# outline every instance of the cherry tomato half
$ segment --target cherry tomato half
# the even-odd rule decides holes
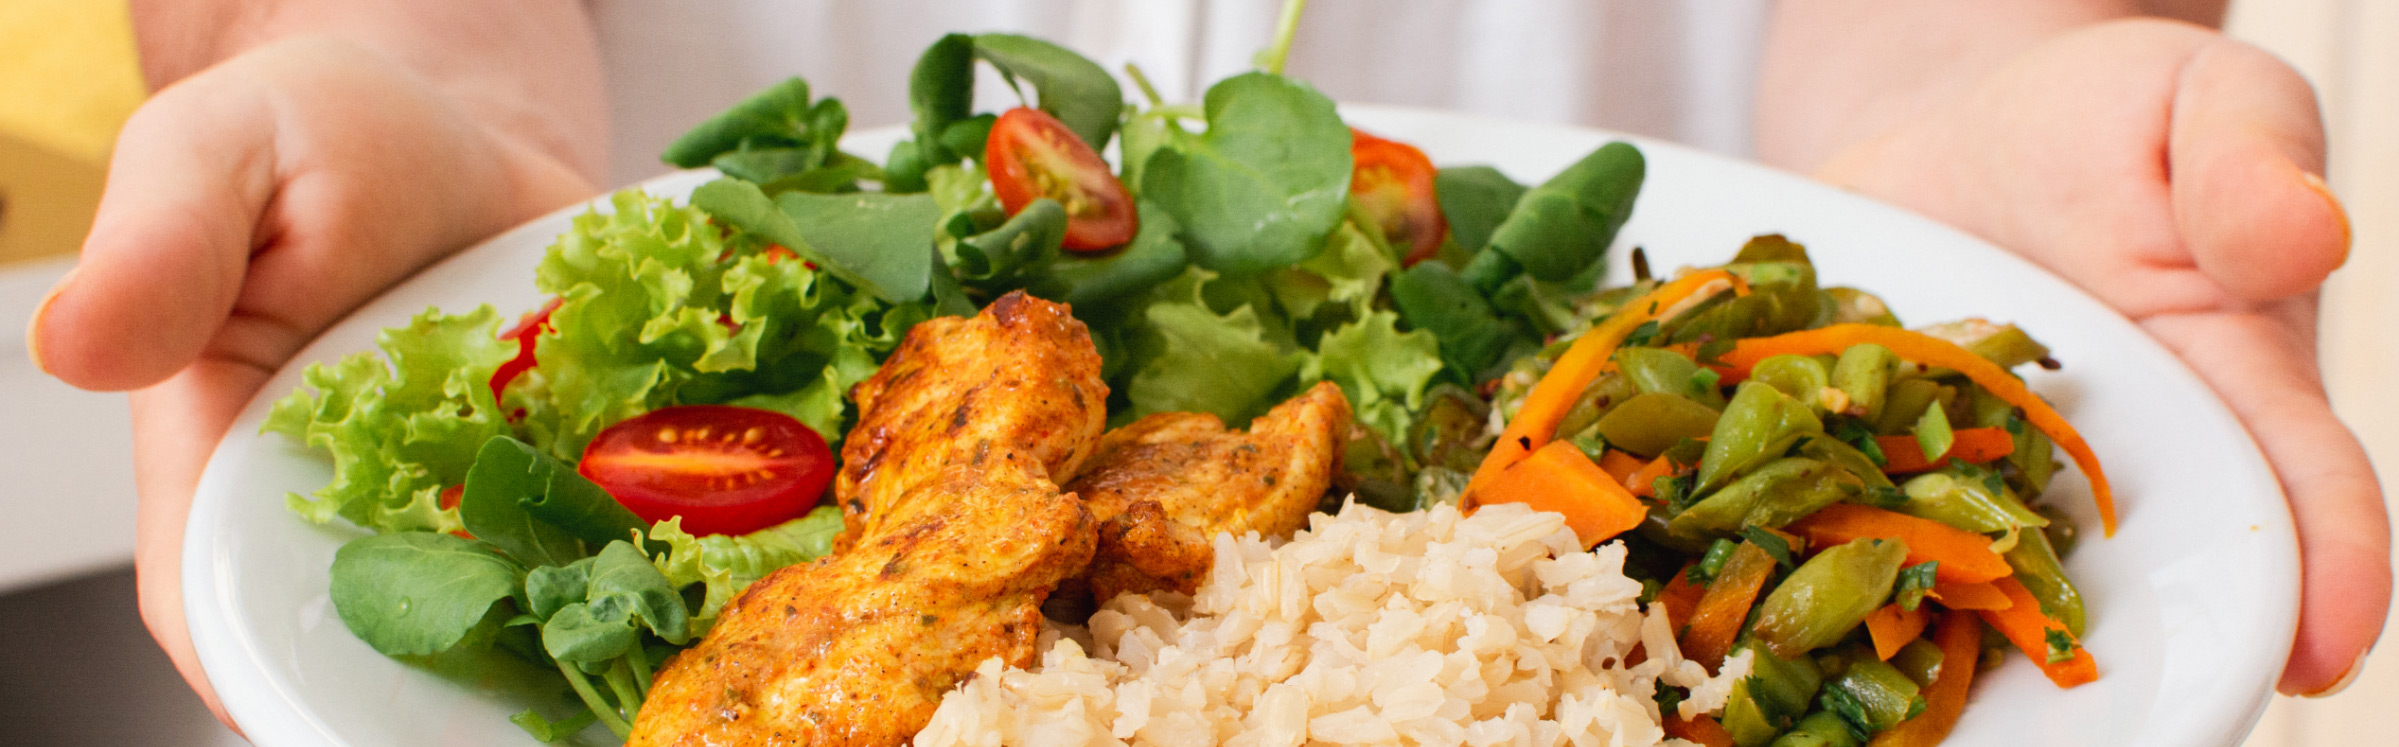
[[[996,198],[1011,217],[1038,198],[1047,197],[1060,202],[1069,217],[1062,247],[1069,250],[1094,251],[1123,245],[1131,240],[1139,227],[1134,202],[1126,188],[1096,152],[1056,118],[1035,108],[1019,107],[1003,113],[994,124],[986,143],[985,162]]]
[[[1375,218],[1388,241],[1406,248],[1403,264],[1411,265],[1435,255],[1448,229],[1435,192],[1435,166],[1421,150],[1404,143],[1380,138],[1353,128],[1353,173],[1351,192],[1366,213]]]
[[[564,298],[553,298],[540,309],[521,318],[517,325],[498,336],[503,340],[516,340],[519,345],[517,355],[497,368],[490,382],[495,398],[501,396],[507,385],[523,373],[536,365],[536,338],[541,331],[549,327],[549,319],[562,302]]]
[[[683,529],[695,535],[743,534],[796,518],[814,508],[834,473],[834,458],[820,434],[786,414],[760,409],[721,405],[687,405],[663,408],[619,422],[602,431],[585,450],[577,471],[603,488],[637,516],[654,523],[678,515]]]

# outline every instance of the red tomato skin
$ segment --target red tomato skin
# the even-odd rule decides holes
[[[726,405],[686,405],[664,408],[616,423],[603,431],[587,447],[577,469],[645,521],[654,523],[680,515],[682,528],[693,535],[744,534],[803,516],[818,503],[834,474],[834,458],[822,436],[784,413]]]
[[[996,196],[1007,214],[1014,216],[1036,199],[1047,196],[1060,202],[1070,215],[1062,247],[1075,251],[1098,251],[1129,243],[1139,228],[1132,196],[1103,159],[1066,126],[1047,113],[1034,108],[1018,107],[1001,114],[987,139],[984,160]]]
[[[521,318],[516,326],[500,334],[498,339],[518,341],[519,346],[517,355],[496,369],[491,380],[491,388],[495,398],[500,397],[509,383],[522,374],[536,365],[536,339],[541,331],[550,329],[549,318],[563,302],[563,298],[552,298],[540,309]]]
[[[1353,175],[1351,191],[1378,220],[1390,241],[1407,246],[1403,264],[1409,266],[1435,255],[1449,227],[1438,203],[1435,181],[1437,170],[1428,156],[1412,145],[1381,138],[1353,128]]]

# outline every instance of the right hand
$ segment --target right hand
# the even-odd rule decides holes
[[[559,147],[527,132],[597,133],[597,103],[547,115],[567,122],[494,115],[491,99],[508,91],[450,89],[367,47],[330,39],[294,37],[258,46],[163,89],[132,116],[120,136],[98,214],[77,268],[54,289],[30,322],[29,345],[40,368],[76,387],[132,391],[135,462],[140,498],[136,565],[142,618],[182,674],[220,719],[232,726],[202,672],[185,625],[179,568],[185,519],[204,464],[241,409],[276,370],[326,327],[396,282],[479,239],[591,195],[594,184]],[[560,62],[571,83],[593,84],[562,96],[597,92],[596,72]]]

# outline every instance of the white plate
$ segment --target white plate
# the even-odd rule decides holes
[[[2020,659],[1976,680],[1973,700],[1949,745],[2235,745],[2263,709],[2294,632],[2298,570],[2293,531],[2277,482],[2239,423],[2184,365],[2132,325],[2074,287],[1983,242],[1928,220],[1787,174],[1661,142],[1638,141],[1649,158],[1649,178],[1613,260],[1622,279],[1627,246],[1642,245],[1658,269],[1723,262],[1752,234],[1778,231],[1810,246],[1824,282],[1871,289],[1912,323],[1976,316],[2016,321],[2051,347],[2064,370],[2030,373],[2029,382],[2074,421],[2108,465],[2121,511],[2122,531],[2102,540],[2079,472],[2065,471],[2054,491],[2091,535],[2067,565],[2091,604],[2086,644],[2101,664],[2102,679],[2071,691],[2058,690]],[[314,342],[268,384],[220,444],[201,482],[188,525],[184,561],[187,614],[201,660],[230,713],[257,744],[445,745],[530,744],[506,716],[556,693],[528,692],[496,677],[466,682],[380,656],[350,634],[330,607],[327,570],[336,547],[358,532],[345,526],[311,526],[285,509],[283,495],[314,490],[329,479],[329,465],[282,438],[256,435],[272,400],[295,388],[303,365],[373,348],[375,334],[432,305],[460,311],[488,302],[509,313],[538,306],[532,268],[580,206],[509,231],[424,272],[367,305]],[[1441,164],[1490,163],[1526,183],[1537,182],[1615,135],[1594,130],[1504,122],[1438,113],[1358,106],[1344,109],[1353,124],[1421,146]],[[682,196],[712,175],[686,171],[647,182],[653,193]],[[895,128],[854,135],[846,145],[857,153],[883,153],[902,134]]]

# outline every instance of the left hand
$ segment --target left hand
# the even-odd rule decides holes
[[[2059,273],[2132,319],[2185,360],[2229,405],[2262,447],[2290,502],[2302,549],[2302,607],[2297,637],[2278,687],[2288,694],[2319,694],[2338,689],[2359,666],[2382,628],[2392,586],[2389,531],[2380,488],[2364,450],[2330,407],[2316,360],[2317,288],[2345,259],[2351,241],[2346,216],[2322,181],[2325,145],[2312,88],[2296,72],[2263,51],[2199,26],[2152,19],[2098,23],[2049,37],[1885,127],[1828,150],[1815,172],[1823,180],[1923,213],[1989,239]]]

